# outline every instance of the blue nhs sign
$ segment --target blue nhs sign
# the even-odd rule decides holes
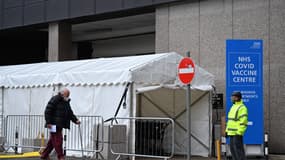
[[[227,114],[232,104],[230,99],[232,91],[241,91],[243,97],[243,101],[248,109],[248,127],[244,137],[244,144],[263,144],[263,137],[264,133],[263,124],[263,40],[226,40],[226,102],[226,110]]]

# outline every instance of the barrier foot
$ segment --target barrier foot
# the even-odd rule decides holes
[[[117,155],[119,156],[115,159],[118,160],[120,159],[120,155]]]

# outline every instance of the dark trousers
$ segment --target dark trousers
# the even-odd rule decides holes
[[[47,159],[49,156],[49,155],[54,148],[57,154],[58,159],[63,159],[64,157],[64,155],[62,147],[63,141],[62,130],[61,128],[57,128],[57,129],[56,133],[50,133],[50,137],[46,147],[41,154],[41,158],[43,159]]]
[[[233,160],[246,160],[245,152],[244,149],[243,140],[243,136],[239,136],[237,135],[235,136],[230,136],[230,149],[232,157]]]

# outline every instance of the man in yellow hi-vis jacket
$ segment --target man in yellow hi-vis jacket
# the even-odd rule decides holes
[[[245,160],[246,158],[243,143],[243,136],[247,128],[248,118],[248,113],[247,108],[243,103],[242,98],[242,94],[239,92],[233,92],[231,98],[233,104],[229,112],[228,113],[228,119],[226,129],[226,136],[231,138],[230,139],[230,149],[232,156],[233,160]]]

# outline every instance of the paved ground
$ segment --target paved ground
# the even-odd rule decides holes
[[[270,155],[269,160],[285,160],[285,155]],[[191,157],[191,160],[217,160],[217,158],[215,157],[207,158],[209,157]],[[84,158],[77,158],[67,157],[66,160],[90,160],[90,159]],[[19,158],[17,159],[8,159],[11,160],[39,160],[39,158],[23,158],[19,159]],[[186,157],[184,156],[180,157],[175,157],[170,160],[186,160]],[[161,160],[159,159],[143,158],[136,158],[136,160]],[[264,158],[255,158],[251,157],[253,158],[248,158],[248,160],[264,160]],[[57,160],[57,158],[53,157],[52,156],[51,160]],[[222,157],[222,160],[224,160],[226,159]],[[127,159],[123,159],[121,160],[125,160]],[[92,160],[96,160],[94,159],[92,159]]]

